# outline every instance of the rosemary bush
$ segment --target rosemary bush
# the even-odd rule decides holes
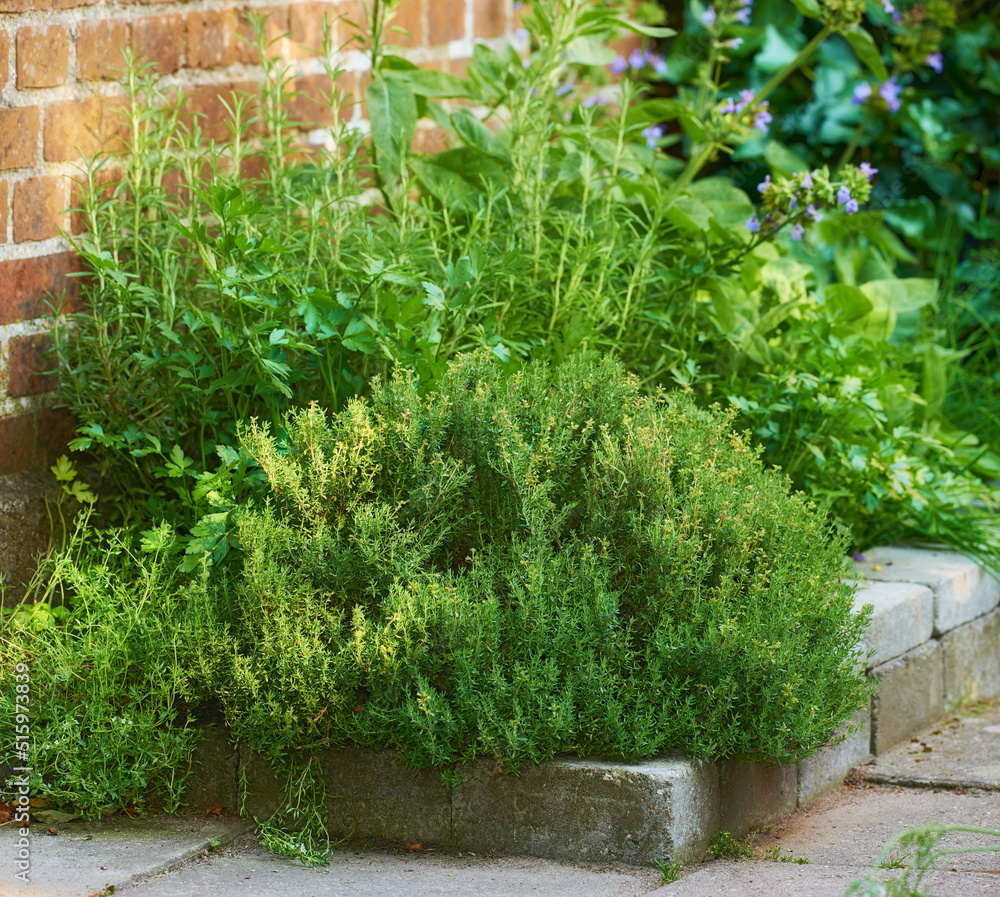
[[[123,535],[102,550],[82,551],[79,540],[55,558],[47,589],[64,594],[65,623],[50,620],[44,601],[5,622],[10,663],[31,663],[33,702],[45,711],[32,722],[39,754],[34,782],[37,792],[93,812],[106,805],[140,801],[146,786],[169,781],[180,800],[177,772],[191,743],[190,715],[220,705],[234,736],[258,747],[288,776],[298,797],[288,816],[264,827],[271,846],[315,859],[324,853],[323,787],[305,756],[322,746],[351,744],[396,749],[415,767],[435,767],[455,781],[454,765],[490,756],[510,770],[568,751],[629,760],[675,750],[694,757],[793,762],[820,748],[870,695],[857,648],[871,611],[853,612],[853,587],[842,579],[845,540],[779,473],[765,470],[745,438],[731,432],[732,415],[698,409],[687,396],[647,397],[618,361],[572,359],[554,370],[537,362],[508,378],[486,349],[456,360],[430,395],[421,397],[410,378],[400,374],[331,416],[315,404],[292,413],[279,436],[263,421],[243,430],[244,448],[267,477],[262,499],[234,511],[237,550],[222,562],[185,574],[175,533],[167,523],[145,533],[139,555]],[[133,721],[117,728],[109,749],[106,724]],[[0,699],[0,718],[14,712],[8,697]]]

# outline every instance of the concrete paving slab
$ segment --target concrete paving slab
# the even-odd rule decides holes
[[[989,792],[959,794],[863,784],[845,785],[774,825],[768,833],[758,835],[752,843],[759,856],[776,847],[780,856],[809,859],[805,865],[768,859],[740,860],[710,860],[687,871],[675,882],[653,892],[658,897],[842,897],[852,881],[870,873],[884,845],[895,835],[913,827],[932,823],[963,824],[1000,829],[1000,794]],[[1000,891],[1000,838],[982,835],[954,837],[953,845],[990,847],[989,852],[948,857],[935,872],[929,892],[958,897],[995,897]],[[879,870],[885,877],[895,877],[899,871]]]
[[[37,823],[31,826],[27,849],[29,854],[28,882],[16,878],[20,834],[11,822],[0,828],[0,897],[86,897],[103,892],[110,887],[121,889],[136,879],[173,867],[209,849],[214,841],[221,845],[231,842],[238,833],[246,830],[248,824],[235,818],[193,816],[134,819],[119,817],[97,822],[71,822],[56,826],[57,835],[49,834],[46,826]]]
[[[865,561],[855,563],[855,573],[860,578],[874,581],[918,583],[932,589],[935,599],[934,622],[934,635],[938,636],[994,609],[1000,602],[1000,583],[971,560],[957,553],[945,550],[931,550],[900,546],[876,547],[865,552]]]
[[[991,701],[949,716],[890,751],[873,759],[871,765],[864,767],[865,777],[871,782],[939,788],[1000,790],[1000,702]]]
[[[426,897],[444,895],[490,897],[637,897],[651,892],[661,880],[658,871],[619,865],[593,865],[564,863],[525,857],[491,858],[424,851],[352,849],[332,852],[328,868],[308,869],[295,861],[273,857],[251,842],[239,849],[204,858],[129,888],[124,894],[137,897],[268,897]]]

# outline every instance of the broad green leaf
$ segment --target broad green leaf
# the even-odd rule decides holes
[[[615,25],[641,35],[661,39],[675,36],[678,33],[673,29],[661,26],[646,25],[632,20],[617,17],[611,20]]]
[[[879,49],[871,35],[858,25],[851,25],[844,31],[844,35],[864,65],[868,67],[877,78],[882,81],[888,80],[889,75],[880,53]]]
[[[859,287],[871,301],[876,309],[886,309],[898,314],[916,310],[934,302],[938,293],[939,285],[937,279],[919,278],[907,278],[903,279],[887,279],[871,281]]]
[[[605,44],[593,38],[582,36],[572,40],[566,47],[567,61],[572,64],[591,66],[604,66],[613,61],[616,55],[614,51]]]
[[[366,91],[372,141],[378,156],[378,164],[387,182],[394,183],[400,177],[402,157],[412,145],[417,117],[415,98],[408,85],[392,76],[391,72],[384,75],[377,71]]]
[[[432,98],[452,98],[461,97],[474,99],[478,97],[478,92],[470,81],[445,72],[417,69],[404,71],[394,71],[391,76],[392,80],[406,84],[414,94]]]
[[[818,0],[791,0],[792,3],[802,14],[812,18],[819,18],[821,12]]]
[[[452,124],[459,135],[467,145],[493,158],[509,163],[510,159],[507,149],[501,142],[468,108],[463,106],[455,110],[451,116]]]
[[[774,73],[780,70],[794,59],[805,42],[804,38],[800,32],[783,33],[778,31],[774,26],[769,24],[765,29],[765,40],[762,49],[754,58],[754,64],[763,71],[770,73]]]
[[[873,305],[864,293],[858,287],[842,283],[827,286],[825,292],[825,302],[828,308],[839,314],[843,321],[852,321],[864,316],[872,311]]]
[[[768,141],[765,150],[765,159],[771,171],[781,176],[788,177],[809,167],[803,159],[782,143],[773,139]]]

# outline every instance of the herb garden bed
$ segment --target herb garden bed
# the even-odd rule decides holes
[[[334,836],[402,840],[482,852],[507,852],[573,860],[611,860],[650,865],[660,858],[682,863],[702,856],[714,831],[722,829],[738,834],[788,813],[840,783],[848,770],[916,733],[959,705],[1000,694],[1000,654],[995,643],[1000,629],[1000,583],[958,553],[897,547],[872,549],[855,568],[861,578],[856,605],[873,604],[875,609],[865,646],[873,654],[867,673],[881,682],[869,710],[854,717],[865,726],[847,740],[788,768],[730,762],[707,763],[671,758],[628,764],[560,757],[509,776],[493,761],[482,760],[458,770],[461,784],[449,791],[436,770],[413,771],[388,751],[330,750],[316,755],[326,783],[330,833]],[[209,725],[186,795],[191,807],[221,803],[262,819],[285,803],[278,780],[265,760],[246,745],[231,746],[226,729]]]

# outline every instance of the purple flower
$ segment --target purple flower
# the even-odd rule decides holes
[[[735,19],[742,24],[747,26],[750,24],[752,9],[749,5],[741,9],[734,14]]]
[[[631,67],[638,70],[643,68],[646,64],[647,60],[645,54],[641,51],[635,48],[630,55],[628,61]]]
[[[771,188],[771,179],[769,174],[767,174],[762,182],[757,185],[758,192],[762,194]]]
[[[664,131],[663,127],[659,125],[655,125],[646,128],[641,132],[642,136],[646,138],[648,148],[655,149],[658,141],[663,135]]]
[[[853,553],[853,560],[856,562],[866,562],[867,560],[866,556],[862,553],[858,551]]]
[[[857,200],[853,198],[851,198],[846,201],[845,206],[845,210],[848,215],[856,213],[859,209],[859,204]]]
[[[771,114],[766,110],[762,110],[755,116],[754,123],[754,127],[767,133],[769,124],[773,118]]]
[[[824,215],[821,211],[817,210],[813,204],[809,204],[806,209],[806,213],[813,221],[818,222],[823,221]]]
[[[884,11],[888,14],[892,14],[897,13],[892,3],[888,0],[883,0],[883,3],[882,3]]]
[[[726,46],[730,49],[739,49],[743,42],[743,38],[737,37],[726,41]]]
[[[569,83],[563,83],[557,87],[556,92],[556,96],[564,96],[571,93],[574,89],[573,85]]]
[[[512,6],[514,13],[520,10],[522,6],[521,0],[514,0]]]
[[[899,98],[902,88],[896,83],[895,78],[891,78],[882,84],[879,89],[879,94],[886,102],[890,112],[894,113],[900,108],[901,102]]]
[[[925,61],[927,66],[933,69],[936,73],[941,74],[943,71],[944,65],[943,56],[939,51],[928,55]]]
[[[856,105],[861,105],[871,96],[872,90],[871,85],[867,82],[861,82],[854,88],[852,96],[852,103]]]
[[[723,114],[731,114],[737,112],[737,106],[732,98],[727,98],[720,108],[720,112]]]
[[[789,206],[789,210],[793,210],[797,208],[798,204],[798,198],[795,196],[793,196],[790,201]]]
[[[583,100],[582,106],[585,108],[591,108],[595,106],[598,101],[596,96],[592,95],[587,97]]]
[[[661,76],[667,76],[668,68],[665,58],[662,54],[653,54],[651,61],[654,71]]]
[[[608,67],[611,73],[617,75],[624,74],[628,69],[628,62],[622,55],[617,55],[614,60],[610,63]]]
[[[805,231],[804,226],[800,223],[795,223],[791,229],[791,238],[795,241],[801,241]]]
[[[530,34],[526,28],[517,28],[514,32],[515,40],[519,43],[527,43],[530,39]]]
[[[701,17],[701,22],[706,26],[710,26],[714,24],[718,18],[713,6],[709,6]]]
[[[808,190],[813,188],[813,181],[811,173],[807,171],[802,177],[801,183],[801,187]]]
[[[746,227],[751,233],[755,234],[759,231],[760,227],[760,223],[755,213],[746,221]]]
[[[873,167],[866,161],[859,164],[858,168],[860,173],[864,175],[869,181],[873,180],[874,176],[878,173],[879,169]]]
[[[836,196],[838,203],[844,204],[848,202],[851,198],[850,188],[846,184],[842,184],[838,190]]]

